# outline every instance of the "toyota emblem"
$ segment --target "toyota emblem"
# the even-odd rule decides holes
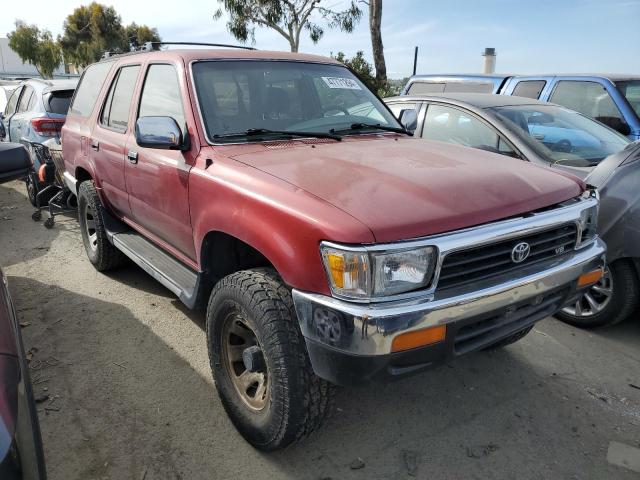
[[[511,258],[514,263],[520,263],[527,259],[530,253],[530,245],[526,242],[521,242],[513,247],[511,254]]]

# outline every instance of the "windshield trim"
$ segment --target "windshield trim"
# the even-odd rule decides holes
[[[346,69],[360,80],[365,86],[379,101],[389,112],[395,120],[395,118],[387,104],[372,90],[362,81],[358,75],[345,65],[336,61],[317,61],[290,59],[241,58],[217,58],[213,59],[194,59],[189,62],[189,87],[192,91],[195,101],[199,118],[199,125],[206,141],[209,145],[214,146],[245,145],[251,144],[270,143],[276,141],[293,141],[290,139],[280,139],[266,140],[250,139],[240,142],[216,142],[210,138],[204,122],[204,118],[195,83],[195,79],[193,69],[193,65],[197,63],[222,62],[232,62],[236,61],[251,62],[257,61],[262,62],[274,62],[295,63],[315,65],[328,65]],[[353,134],[342,134],[341,137],[346,137],[367,135],[370,133],[357,133]],[[302,140],[316,139],[317,137],[309,136],[311,137],[299,137],[292,140]],[[378,131],[370,134],[389,134],[392,132],[385,132]],[[402,126],[398,121],[398,126]],[[392,134],[398,135],[396,132]]]

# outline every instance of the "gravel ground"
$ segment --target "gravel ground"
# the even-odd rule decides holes
[[[640,444],[640,319],[608,329],[588,332],[572,328],[550,318],[540,323],[524,340],[500,351],[479,353],[422,375],[388,385],[338,391],[337,412],[325,428],[305,442],[274,454],[262,454],[247,445],[230,424],[214,391],[207,358],[202,313],[187,311],[175,297],[134,265],[106,275],[96,272],[86,259],[76,220],[63,217],[51,231],[33,221],[23,185],[15,182],[0,187],[0,264],[5,269],[21,323],[26,347],[32,351],[31,367],[36,396],[52,398],[38,404],[50,480],[127,479],[392,479],[420,478],[439,479],[481,478],[638,479],[640,473],[608,463],[618,455],[633,468]]]

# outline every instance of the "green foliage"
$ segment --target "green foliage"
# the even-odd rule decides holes
[[[305,30],[313,43],[317,43],[324,36],[324,29],[321,21],[330,28],[337,28],[343,31],[351,32],[363,14],[357,4],[358,0],[352,0],[348,8],[344,10],[337,11],[325,6],[327,0],[217,0],[229,14],[230,19],[227,24],[230,33],[241,42],[255,42],[255,27],[264,27],[273,29],[288,40],[292,52],[297,52],[299,48],[301,31]],[[223,12],[221,7],[214,15],[214,19],[220,18]]]
[[[125,27],[125,34],[128,41],[132,48],[136,49],[143,46],[148,42],[160,42],[161,39],[156,28],[151,28],[145,25],[138,25],[134,22]]]
[[[161,41],[157,29],[132,23],[125,27],[122,24],[121,17],[114,8],[95,2],[88,5],[76,8],[65,20],[63,27],[63,35],[59,41],[67,61],[83,68],[101,58],[105,52],[126,52],[139,47],[150,41]]]
[[[34,65],[43,78],[51,78],[55,69],[62,63],[62,53],[60,48],[53,38],[50,32],[46,30],[41,30],[35,25],[27,25],[24,21],[18,20],[15,23],[16,29],[8,35],[10,48],[18,54],[22,61]]]
[[[334,56],[332,53],[332,57],[347,66],[356,73],[359,77],[369,88],[377,93],[382,98],[397,95],[401,89],[395,82],[385,80],[381,82],[376,79],[373,66],[365,59],[363,51],[358,51],[354,57],[349,60],[343,52],[339,52]]]

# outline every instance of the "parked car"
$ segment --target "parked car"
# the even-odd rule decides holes
[[[406,127],[424,139],[443,141],[486,150],[545,166],[564,170],[584,178],[605,158],[624,149],[631,141],[612,129],[588,117],[560,106],[526,98],[476,93],[436,94],[428,96],[403,96],[387,98],[385,102]]]
[[[56,80],[48,80],[30,79],[19,84],[12,94],[4,110],[2,121],[4,133],[0,129],[0,134],[4,134],[3,141],[18,142],[27,145],[31,143],[42,143],[52,137],[58,136],[65,120],[70,101],[77,83],[76,79]],[[32,204],[36,205],[36,195],[41,186],[36,173],[40,166],[39,160],[34,153],[30,151],[35,170],[27,178],[27,187],[28,197]]]
[[[78,198],[80,228],[88,258],[98,271],[113,269],[126,255],[178,296],[189,308],[207,304],[206,326],[211,366],[222,403],[238,431],[254,446],[267,451],[283,447],[313,432],[331,410],[333,384],[350,385],[401,378],[484,348],[505,346],[524,337],[536,322],[573,301],[603,274],[605,246],[596,234],[597,200],[595,192],[575,177],[523,162],[507,162],[492,153],[411,138],[386,107],[350,70],[333,59],[303,54],[213,48],[141,52],[108,58],[85,69],[62,130],[65,179]]]
[[[632,140],[640,140],[640,76],[626,75],[585,75],[575,74],[563,75],[553,74],[528,76],[491,74],[487,75],[448,74],[450,75],[416,75],[410,78],[402,93],[406,95],[420,95],[436,93],[458,93],[462,92],[489,93],[518,96],[550,102],[561,105],[591,117],[613,128]]]
[[[601,280],[593,286],[573,304],[568,306],[556,315],[560,319],[580,327],[593,327],[616,324],[636,314],[640,301],[640,229],[640,188],[640,142],[634,142],[622,151],[609,157],[600,163],[586,179],[589,184],[598,188],[601,198],[599,214],[599,233],[608,246],[607,258],[608,266]]]
[[[20,329],[8,290],[6,278],[0,268],[0,479],[5,480],[44,480],[46,476],[42,444],[38,421]],[[32,167],[28,152],[20,144],[0,143],[0,183],[20,178]]]

